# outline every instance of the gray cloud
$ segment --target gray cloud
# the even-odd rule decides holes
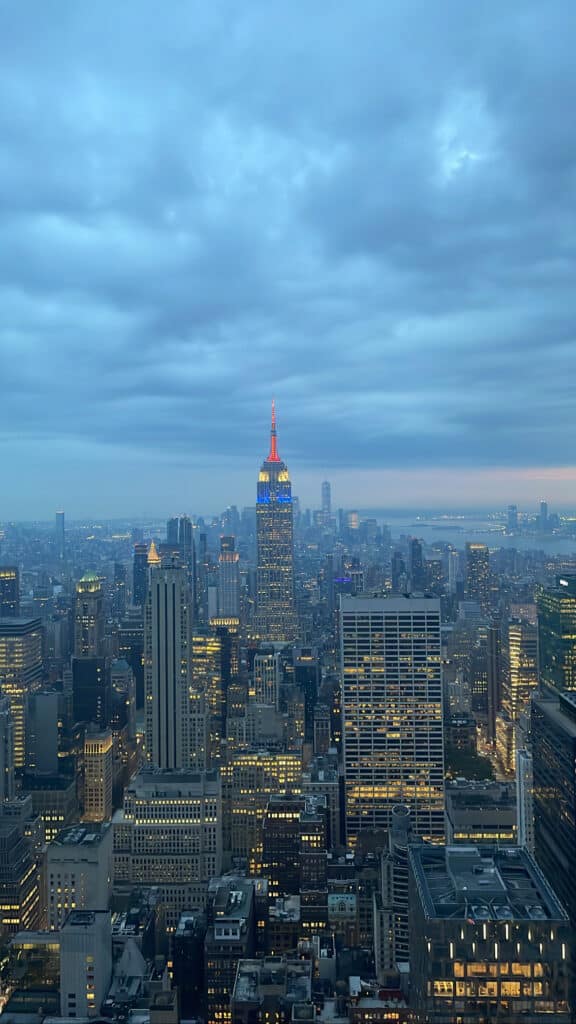
[[[207,5],[155,1],[11,0],[0,13],[0,440],[15,489],[25,471],[17,440],[54,442],[43,463],[47,490],[57,462],[63,496],[74,493],[75,472],[66,470],[68,446],[84,444],[86,453],[117,448],[109,483],[112,491],[120,452],[146,455],[152,465],[176,457],[198,469],[210,458],[230,467],[262,456],[269,397],[279,400],[284,451],[295,469],[491,466],[567,465],[573,462],[574,297],[576,156],[570,114],[576,102],[573,44],[576,12],[569,0],[543,6],[539,0],[431,5],[428,0],[301,3],[219,0]]]

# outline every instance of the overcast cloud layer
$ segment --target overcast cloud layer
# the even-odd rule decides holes
[[[45,515],[61,502],[79,514],[218,508],[230,501],[251,502],[257,465],[265,453],[270,397],[276,395],[282,450],[300,491],[327,473],[339,481],[343,504],[405,504],[405,494],[389,492],[408,478],[417,499],[418,472],[438,467],[437,502],[456,496],[442,489],[458,469],[477,472],[486,500],[502,500],[502,468],[528,480],[533,467],[547,467],[550,479],[572,480],[574,457],[576,110],[575,0],[517,0],[465,3],[460,0],[285,0],[5,0],[0,6],[0,453],[4,486],[0,517]]]

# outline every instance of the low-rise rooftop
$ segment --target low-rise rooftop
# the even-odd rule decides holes
[[[308,1003],[311,998],[311,962],[307,961],[277,957],[267,957],[261,960],[239,960],[232,1000],[236,1003],[247,1002],[263,1002],[267,997],[280,998],[288,1003]]]
[[[82,824],[70,826],[61,830],[54,839],[50,845],[60,847],[81,847],[85,849],[93,848],[99,846],[109,833],[110,827],[109,823],[91,823],[86,825]]]
[[[422,846],[410,846],[410,861],[426,916],[430,918],[481,920],[567,920],[566,912],[531,855],[522,847],[472,846]]]

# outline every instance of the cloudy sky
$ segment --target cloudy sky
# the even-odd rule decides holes
[[[281,451],[304,502],[318,504],[320,480],[331,478],[336,503],[350,506],[518,504],[576,504],[575,403],[576,11],[574,0],[356,0],[1,0],[0,25],[0,518],[49,516],[61,504],[71,516],[215,511],[229,503],[253,503],[257,466],[266,453],[270,398],[276,397]]]

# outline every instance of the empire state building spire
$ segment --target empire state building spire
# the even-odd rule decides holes
[[[289,641],[295,639],[297,632],[294,595],[293,534],[293,510],[291,484],[287,467],[278,454],[275,404],[273,400],[269,453],[261,468],[258,479],[256,508],[258,557],[257,568],[257,600],[256,633],[263,641]]]
[[[267,461],[277,463],[281,462],[277,449],[277,434],[276,423],[275,402],[272,398],[271,431],[270,442],[270,450]]]

